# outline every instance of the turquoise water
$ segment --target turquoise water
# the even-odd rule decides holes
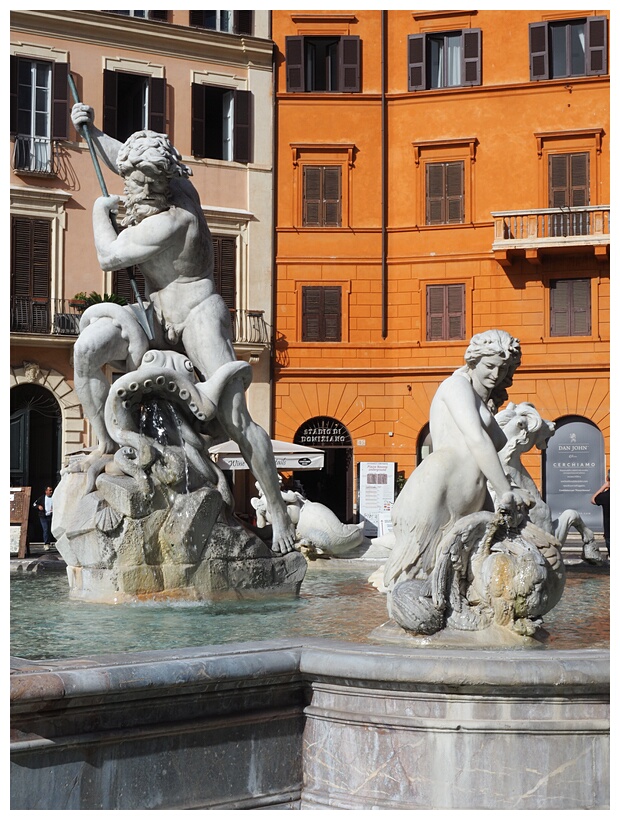
[[[103,605],[70,600],[66,575],[61,572],[16,575],[11,578],[11,655],[31,659],[69,658],[118,652],[176,648],[278,638],[322,637],[354,642],[375,643],[367,637],[372,630],[387,620],[385,598],[367,583],[367,578],[376,566],[333,560],[311,563],[298,599],[217,603],[180,602]],[[609,567],[593,568],[580,564],[567,567],[567,586],[560,604],[545,617],[546,645],[553,649],[609,648]]]

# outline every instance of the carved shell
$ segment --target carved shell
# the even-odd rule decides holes
[[[113,508],[106,504],[97,511],[95,518],[96,528],[105,533],[111,532],[113,530],[120,524],[123,518],[123,515]]]

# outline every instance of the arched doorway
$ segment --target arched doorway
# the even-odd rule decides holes
[[[602,532],[602,512],[600,508],[590,503],[591,496],[603,483],[605,475],[605,455],[603,435],[595,424],[588,419],[580,416],[572,415],[556,420],[556,432],[550,439],[546,449],[543,453],[543,490],[545,499],[551,510],[553,517],[558,517],[565,509],[573,509],[580,513],[586,525],[596,532]]]
[[[62,439],[62,416],[60,406],[51,392],[40,386],[31,384],[15,386],[10,392],[10,478],[11,486],[31,486],[33,500],[39,496],[47,485],[56,486],[60,478]],[[29,522],[29,540],[39,541],[41,536],[37,521],[32,516]]]
[[[430,431],[430,424],[426,423],[422,428],[418,436],[416,448],[416,464],[419,465],[432,451],[432,443]]]
[[[323,504],[332,510],[342,522],[348,523],[353,521],[353,451],[351,437],[346,427],[339,421],[330,417],[314,417],[300,426],[294,436],[294,443],[320,448],[325,454],[324,469],[316,471],[294,471],[293,478],[300,482],[308,499]]]

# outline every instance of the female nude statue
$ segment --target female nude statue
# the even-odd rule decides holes
[[[413,472],[394,504],[392,515],[395,544],[385,568],[384,585],[388,589],[403,579],[427,579],[435,566],[437,549],[445,533],[462,517],[485,509],[494,510],[487,490],[487,480],[499,500],[498,505],[517,521],[531,501],[526,491],[511,487],[497,453],[506,445],[506,437],[492,415],[489,405],[495,408],[505,400],[506,390],[520,361],[521,355],[519,341],[503,330],[490,330],[473,336],[465,354],[466,365],[458,369],[439,386],[430,407],[430,429],[434,450]]]

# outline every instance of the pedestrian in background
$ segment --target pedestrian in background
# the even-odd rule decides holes
[[[47,486],[43,494],[34,502],[34,506],[37,510],[42,530],[44,547],[47,552],[51,546],[51,527],[53,508],[53,486]]]
[[[605,482],[591,498],[591,503],[601,507],[603,514],[603,528],[605,544],[608,552],[608,557],[610,554],[610,472],[608,469]]]

